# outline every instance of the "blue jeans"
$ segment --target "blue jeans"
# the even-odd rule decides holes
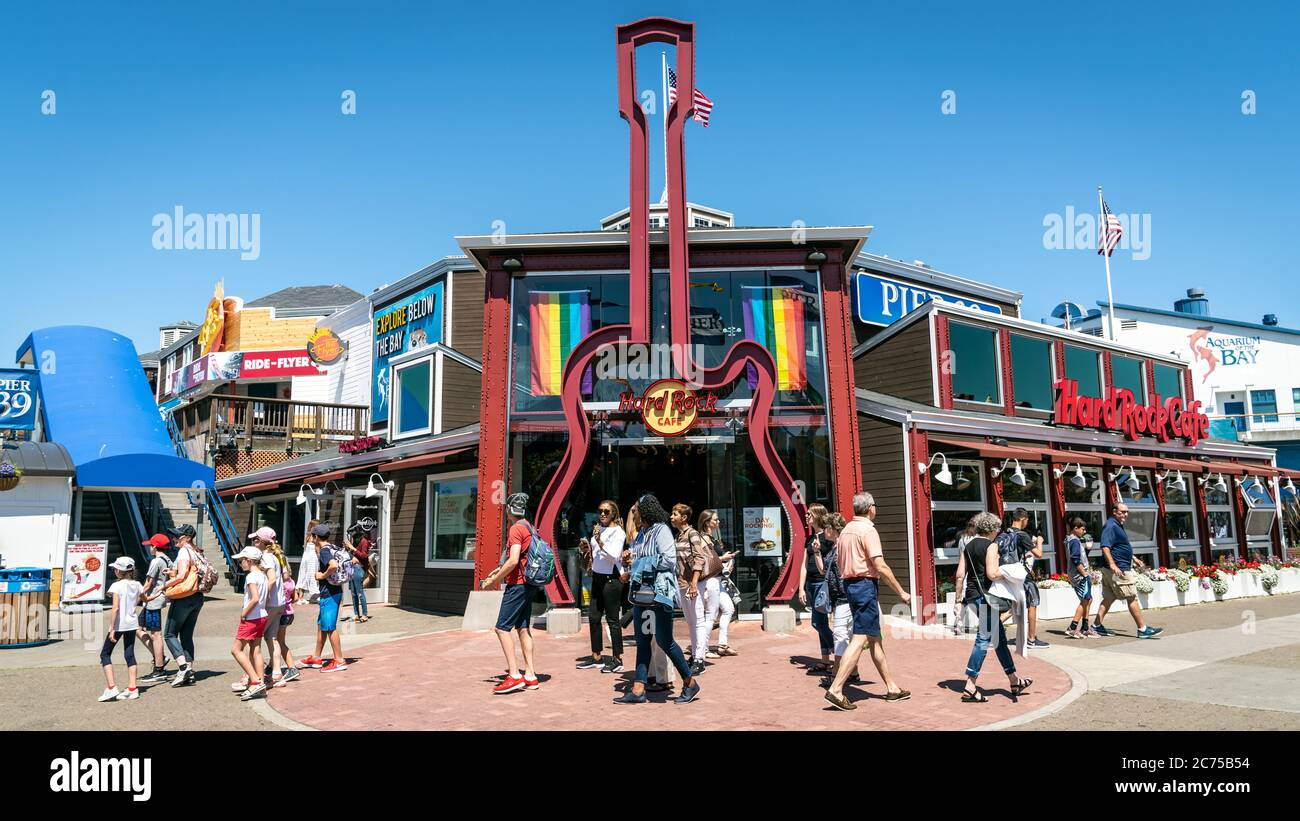
[[[357,563],[353,568],[350,584],[352,599],[352,603],[354,610],[354,618],[358,616],[368,616],[368,605],[364,590],[365,570]]]
[[[654,639],[672,663],[684,681],[692,676],[681,647],[672,639],[673,610],[661,604],[651,608],[633,607],[633,621],[636,643],[636,666],[635,681],[643,685],[647,682],[651,651],[651,634],[645,620],[645,614],[652,611],[654,620]]]
[[[978,614],[978,625],[976,638],[967,664],[966,675],[972,679],[978,676],[984,662],[995,628],[997,632],[997,643],[995,647],[995,653],[1006,674],[1013,675],[1016,670],[1005,632],[997,611],[988,605],[983,596],[979,596],[971,602],[976,606]]]
[[[195,651],[193,638],[199,612],[204,603],[202,594],[197,592],[190,596],[172,601],[169,607],[164,632],[165,643],[178,663],[183,659],[190,663],[195,662]]]
[[[822,656],[831,656],[834,646],[834,638],[830,623],[828,614],[819,612],[814,608],[816,584],[809,582],[806,587],[807,598],[811,623],[818,636]]]

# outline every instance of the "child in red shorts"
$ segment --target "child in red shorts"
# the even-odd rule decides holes
[[[232,690],[241,694],[241,699],[246,701],[265,693],[266,687],[262,677],[263,663],[260,645],[267,621],[267,581],[259,566],[263,551],[255,547],[247,546],[235,557],[246,575],[244,582],[244,605],[231,653],[247,677],[246,682],[242,681],[232,684]]]

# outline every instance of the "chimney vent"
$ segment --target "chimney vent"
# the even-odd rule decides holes
[[[1263,315],[1263,324],[1267,326],[1277,326],[1278,322],[1277,315],[1272,313]]]

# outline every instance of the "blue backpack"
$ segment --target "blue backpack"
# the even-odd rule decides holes
[[[553,548],[540,535],[529,522],[530,539],[523,570],[523,577],[526,584],[537,587],[545,587],[555,578],[555,556]]]
[[[999,533],[995,540],[999,558],[999,565],[1016,564],[1022,560],[1019,549],[1018,531],[1008,528]]]

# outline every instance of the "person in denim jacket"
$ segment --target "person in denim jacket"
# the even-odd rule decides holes
[[[633,568],[632,578],[638,578],[638,570],[653,568],[655,572],[655,605],[651,607],[635,606],[633,621],[637,648],[635,680],[628,692],[614,701],[620,704],[645,703],[648,699],[645,693],[651,652],[650,620],[654,622],[654,641],[668,657],[684,681],[680,695],[673,700],[677,703],[689,703],[696,698],[700,690],[681,648],[672,638],[673,611],[677,598],[677,558],[674,540],[668,526],[668,515],[654,495],[647,494],[638,499],[639,530],[628,556]]]

